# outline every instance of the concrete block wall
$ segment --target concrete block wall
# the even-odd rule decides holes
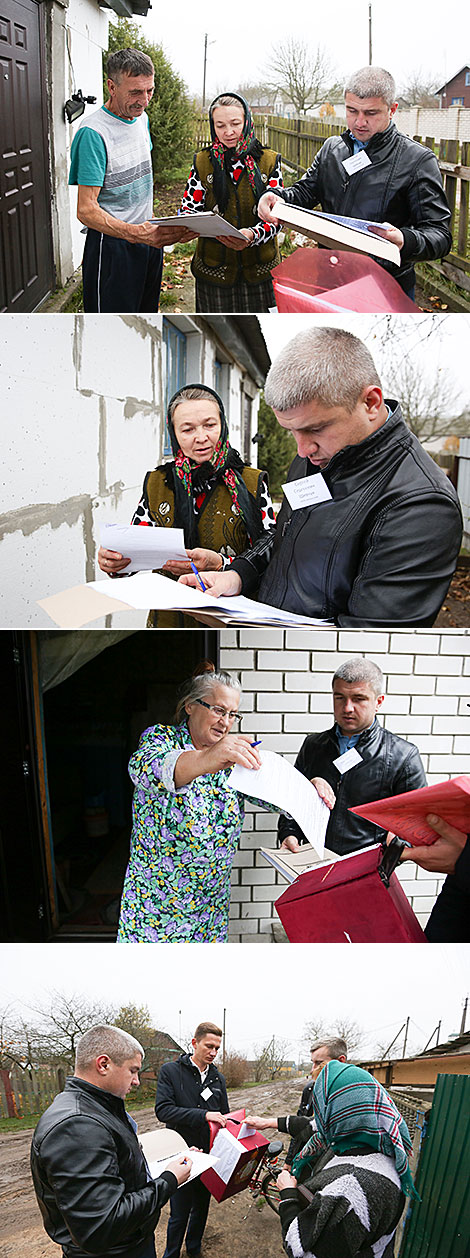
[[[239,676],[243,686],[241,730],[263,740],[263,746],[285,755],[292,763],[306,734],[328,728],[332,721],[331,678],[337,667],[354,655],[364,655],[379,663],[386,677],[386,697],[380,718],[389,730],[416,743],[421,754],[429,785],[470,770],[470,669],[470,630],[365,631],[332,629],[321,630],[247,629],[220,631],[220,665]],[[272,938],[272,923],[280,925],[273,904],[287,884],[267,863],[258,849],[276,846],[276,817],[248,804],[243,832],[233,868],[230,914],[230,940],[234,942],[266,942]],[[425,925],[444,877],[431,874],[406,861],[399,871],[400,881],[421,923]]]

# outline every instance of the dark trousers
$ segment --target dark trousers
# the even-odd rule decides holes
[[[425,929],[425,933],[429,942],[470,942],[470,894],[458,886],[457,879],[453,876],[448,876],[437,899]]]
[[[209,1191],[197,1178],[192,1182],[182,1186],[170,1197],[170,1219],[168,1224],[166,1246],[163,1258],[178,1258],[186,1231],[186,1248],[189,1255],[194,1255],[199,1252],[208,1214],[210,1199]]]
[[[82,265],[84,309],[86,313],[154,313],[158,310],[162,273],[163,251],[144,244],[135,244],[88,229]]]

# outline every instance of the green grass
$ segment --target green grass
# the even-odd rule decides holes
[[[14,1131],[16,1132],[24,1130],[34,1129],[38,1122],[40,1117],[39,1113],[35,1114],[27,1115],[21,1118],[0,1118],[0,1131]]]

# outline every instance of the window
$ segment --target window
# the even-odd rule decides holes
[[[456,106],[463,106],[464,104],[464,98],[462,97],[453,97],[451,100],[451,105]]]
[[[465,86],[470,86],[470,70],[467,70],[465,74]]]
[[[186,335],[164,318],[163,323],[163,359],[165,414],[170,400],[174,393],[186,383]],[[163,452],[164,457],[172,454],[171,446],[165,418],[165,428]]]

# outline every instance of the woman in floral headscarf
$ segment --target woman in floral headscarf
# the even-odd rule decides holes
[[[292,1171],[283,1170],[276,1181],[280,1192],[280,1212],[284,1246],[289,1258],[305,1258],[312,1254],[320,1258],[393,1258],[395,1231],[404,1208],[406,1196],[417,1197],[409,1167],[409,1158],[412,1147],[407,1125],[384,1088],[366,1070],[333,1059],[325,1064],[316,1081],[313,1094],[314,1121],[295,1116],[276,1120],[278,1129],[297,1137],[303,1131],[307,1142],[294,1160]],[[247,1121],[259,1129],[273,1125],[273,1119],[247,1116]]]
[[[217,96],[209,108],[211,144],[196,154],[182,201],[181,212],[216,209],[229,223],[243,231],[244,242],[232,237],[208,238],[199,237],[191,268],[196,279],[196,311],[201,313],[266,312],[275,305],[274,295],[270,271],[280,261],[275,228],[260,220],[257,213],[257,202],[264,191],[282,188],[281,157],[269,148],[264,148],[255,136],[251,113],[245,100],[235,92]]]
[[[177,577],[191,570],[190,559],[200,571],[221,569],[274,527],[275,521],[266,472],[248,466],[230,443],[227,423],[222,400],[216,392],[204,385],[190,384],[179,390],[170,400],[167,416],[168,429],[174,460],[146,473],[141,498],[132,519],[132,524],[183,528],[189,561],[168,561],[163,571],[168,575]],[[100,569],[109,576],[124,575],[130,559],[100,547],[98,558]],[[148,627],[175,627],[182,623],[179,614],[150,612]]]

